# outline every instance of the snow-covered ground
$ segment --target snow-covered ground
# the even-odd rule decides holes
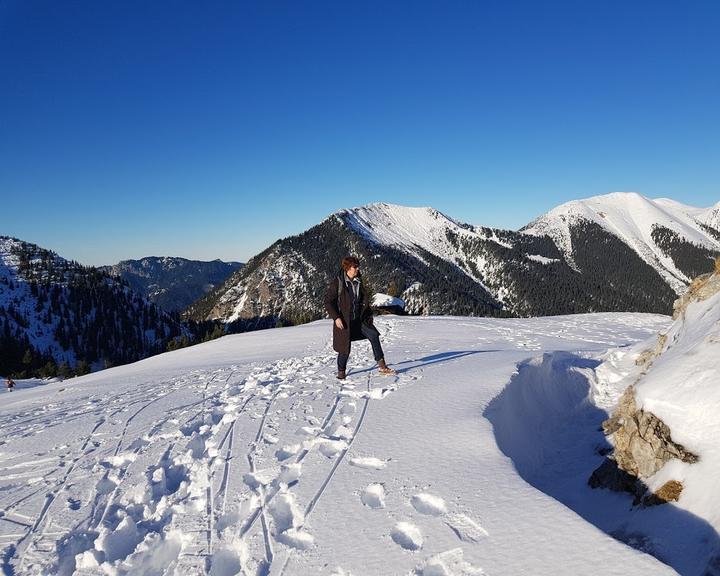
[[[354,343],[348,380],[336,381],[329,321],[233,336],[65,382],[4,393],[0,417],[0,541],[4,574],[136,574],[411,575],[673,574],[675,570],[619,540],[650,550],[680,571],[683,566],[677,546],[664,553],[664,544],[681,538],[687,524],[667,525],[653,534],[655,548],[632,531],[630,497],[588,489],[586,479],[603,458],[592,449],[605,442],[596,425],[605,415],[596,405],[611,404],[619,377],[599,379],[590,374],[607,348],[636,344],[670,325],[668,317],[638,314],[598,314],[532,319],[378,317],[388,362],[398,370],[396,378],[375,375],[368,342]],[[629,527],[612,538],[595,525],[610,531],[614,525],[592,515],[610,501],[614,521]],[[671,518],[673,507],[667,504],[654,518]],[[580,445],[592,451],[574,459]]]

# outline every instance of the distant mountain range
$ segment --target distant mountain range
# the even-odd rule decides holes
[[[402,297],[410,314],[486,316],[534,316],[607,311],[671,312],[673,302],[694,277],[713,269],[713,259],[720,254],[720,204],[704,210],[666,199],[652,200],[633,193],[615,193],[563,204],[516,231],[468,225],[430,208],[412,208],[380,203],[338,211],[304,233],[277,241],[244,265],[237,263],[195,262],[179,258],[146,258],[100,269],[81,266],[33,244],[0,236],[0,373],[51,373],[63,366],[79,371],[133,361],[175,346],[222,335],[223,331],[241,331],[310,321],[324,317],[323,297],[327,285],[339,272],[339,262],[346,254],[358,255],[369,291]],[[199,324],[180,324],[175,313],[189,303],[182,316]]]
[[[39,374],[47,376],[63,375],[132,362],[166,350],[168,343],[177,338],[189,337],[188,329],[159,307],[131,289],[123,280],[96,268],[83,266],[64,259],[53,252],[14,238],[0,236],[0,374]]]
[[[131,288],[168,312],[182,311],[203,296],[221,284],[234,272],[243,266],[243,263],[215,260],[210,262],[194,261],[176,257],[148,257],[138,260],[124,260],[113,266],[106,266],[99,268],[112,275],[121,277],[129,284]]]
[[[379,203],[337,212],[300,235],[277,241],[229,277],[227,281],[188,309],[189,318],[222,320],[233,329],[245,330],[323,318],[323,296],[326,285],[337,274],[341,258],[350,253],[359,256],[364,277],[371,290],[398,295],[406,301],[409,313],[500,316],[534,316],[603,311],[632,311],[669,313],[674,300],[694,276],[712,270],[714,256],[720,255],[720,204],[708,209],[692,208],[667,199],[651,200],[635,193],[615,193],[563,204],[515,232],[461,223],[431,208],[413,208]]]

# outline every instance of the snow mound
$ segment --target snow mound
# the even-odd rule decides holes
[[[395,297],[385,294],[380,293],[376,293],[373,298],[372,306],[380,308],[381,307],[397,307],[404,310],[406,305],[405,301],[399,298]]]
[[[679,307],[678,319],[662,334],[629,348],[615,349],[600,355],[554,352],[521,363],[503,392],[491,402],[484,414],[493,424],[498,445],[512,460],[519,472],[529,483],[557,499],[618,540],[663,560],[683,575],[713,573],[709,566],[720,566],[720,499],[715,486],[720,473],[720,388],[717,384],[720,373],[720,279],[714,276],[702,285],[692,283],[703,299],[685,298],[686,307]],[[654,492],[672,480],[683,484],[678,502],[650,508],[633,508],[633,496],[588,487],[588,480],[612,449],[601,429],[613,404],[631,384],[635,388],[637,407],[658,417],[671,431],[673,440],[700,457],[698,464],[672,460],[643,482]],[[706,289],[711,281],[719,283],[715,294]]]

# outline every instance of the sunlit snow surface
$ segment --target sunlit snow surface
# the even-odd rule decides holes
[[[589,351],[583,358],[644,339],[669,325],[668,317],[637,314],[597,314],[522,320],[386,317],[377,319],[389,363],[399,371],[396,377],[376,376],[368,343],[354,343],[348,380],[336,381],[329,321],[233,336],[77,379],[3,393],[0,486],[0,534],[3,574],[190,574],[379,575],[656,574],[675,573],[670,567],[612,538],[546,493],[527,483],[496,442],[495,432],[507,434],[494,401],[524,402],[516,393],[518,366],[542,366],[544,353]],[[592,394],[606,398],[618,395],[608,383]],[[568,487],[574,498],[588,491],[583,482]],[[592,453],[587,463],[591,469],[603,459]],[[517,460],[520,468],[536,457]]]

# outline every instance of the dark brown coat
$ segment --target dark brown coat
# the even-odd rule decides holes
[[[372,310],[368,301],[367,294],[361,283],[359,293],[360,303],[360,320],[351,323],[353,298],[350,287],[346,284],[343,273],[331,281],[326,291],[324,302],[327,313],[334,322],[337,318],[341,318],[346,328],[340,329],[333,323],[333,347],[336,352],[349,355],[352,341],[364,339],[360,329],[362,323],[374,328],[373,323]]]

